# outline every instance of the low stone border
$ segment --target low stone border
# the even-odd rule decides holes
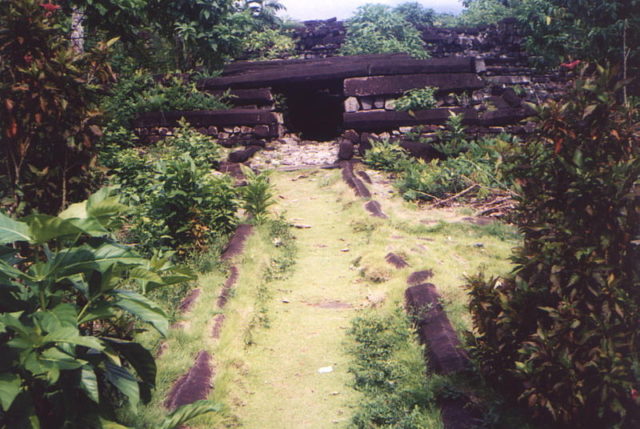
[[[371,193],[361,180],[356,177],[354,173],[353,167],[353,163],[348,161],[341,161],[340,165],[342,166],[342,176],[345,181],[354,191],[358,197],[364,198],[368,199],[371,198]]]
[[[372,216],[384,219],[388,218],[387,217],[387,215],[383,213],[381,206],[379,202],[374,200],[371,200],[365,204],[365,209],[370,212]]]
[[[400,256],[396,254],[391,252],[391,253],[386,254],[385,259],[388,263],[392,265],[397,269],[401,269],[409,266],[409,264]]]
[[[463,372],[469,370],[471,366],[470,361],[465,351],[461,348],[461,344],[440,302],[441,298],[433,284],[423,283],[406,289],[405,295],[407,311],[415,317],[418,334],[421,342],[426,345],[426,355],[431,370],[436,374],[445,375]],[[454,398],[446,397],[438,399],[438,404],[441,409],[443,422],[445,429],[471,429],[477,427],[480,422],[478,413],[474,412],[471,401],[464,395]],[[423,271],[412,274],[409,279],[422,277],[431,271]]]
[[[214,370],[211,364],[211,357],[207,351],[200,351],[197,356],[194,364],[191,369],[176,382],[172,388],[164,404],[166,408],[172,410],[184,405],[200,400],[206,399],[211,389],[211,381],[214,375]]]
[[[244,224],[239,225],[221,257],[222,260],[228,260],[238,255],[242,252],[245,242],[247,238],[251,233],[253,229],[252,225]]]

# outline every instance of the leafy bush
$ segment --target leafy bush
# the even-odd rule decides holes
[[[221,157],[220,146],[211,138],[190,127],[186,120],[183,119],[179,121],[180,127],[174,130],[174,135],[168,137],[159,143],[157,150],[162,151],[162,157],[166,159],[172,158],[184,154],[188,154],[194,161],[197,166],[203,168],[213,168],[217,167]]]
[[[95,161],[95,143],[100,133],[96,108],[99,92],[113,77],[107,61],[108,50],[114,41],[99,44],[93,49],[84,54],[74,52],[62,27],[63,16],[55,11],[47,12],[38,1],[29,0],[0,1],[0,126],[2,133],[2,158],[0,162],[0,182],[8,184],[7,195],[8,209],[15,213],[29,213],[33,211],[55,214],[71,202],[83,200],[87,197],[91,187],[91,168]]]
[[[152,76],[145,70],[137,70],[126,74],[113,88],[110,95],[104,99],[102,106],[109,121],[109,129],[115,129],[119,127],[130,128],[132,120],[141,113],[155,111],[163,112],[181,110],[209,110],[228,109],[229,105],[220,98],[198,90],[195,85],[180,77],[172,76],[161,82],[155,82]]]
[[[104,427],[112,424],[114,411],[124,404],[135,412],[139,402],[148,402],[155,383],[156,367],[152,354],[132,338],[132,319],[136,318],[152,326],[164,336],[168,331],[168,320],[159,306],[144,296],[146,292],[191,279],[189,271],[179,270],[161,258],[149,260],[140,257],[130,248],[113,241],[110,231],[124,208],[103,189],[85,202],[72,205],[58,216],[35,215],[16,221],[0,213],[0,360],[0,420],[8,427]]]
[[[461,191],[472,185],[476,184],[480,186],[480,195],[485,194],[491,190],[509,190],[512,186],[512,180],[505,170],[503,158],[503,153],[508,153],[511,147],[509,136],[504,136],[492,139],[485,139],[478,142],[467,143],[466,151],[442,161],[434,160],[429,163],[418,161],[407,163],[401,173],[396,185],[405,199],[412,200],[416,199],[429,200],[442,198]]]
[[[415,58],[428,58],[428,54],[424,47],[420,34],[412,24],[405,20],[402,15],[393,11],[389,6],[367,4],[358,8],[354,16],[346,21],[347,36],[340,50],[343,55],[379,54],[386,53],[406,53]]]
[[[286,57],[293,53],[295,49],[295,43],[291,36],[279,30],[267,28],[249,33],[243,42],[242,49],[244,53],[248,55],[249,59],[260,60],[268,60]]]
[[[364,394],[352,418],[352,427],[361,428],[383,427],[406,428],[433,427],[437,424],[431,416],[430,404],[434,401],[433,392],[428,388],[423,354],[413,338],[413,331],[408,317],[399,309],[389,315],[382,316],[371,313],[354,320],[348,334],[353,342],[349,350],[353,360],[349,370],[354,376],[354,388]]]
[[[403,96],[399,98],[395,101],[395,109],[399,111],[427,110],[436,107],[437,102],[435,95],[437,88],[431,87],[427,87],[419,89],[413,89],[405,92]]]
[[[560,102],[549,101],[539,109],[538,135],[514,155],[512,173],[521,187],[517,221],[524,234],[524,245],[514,253],[515,274],[505,279],[472,278],[470,286],[472,316],[478,334],[476,354],[486,374],[506,390],[509,397],[516,397],[543,418],[565,427],[631,428],[640,425],[640,408],[637,396],[640,381],[638,373],[640,308],[638,250],[637,246],[640,203],[633,191],[640,177],[640,161],[638,157],[638,136],[634,133],[633,113],[618,104],[614,73],[599,69],[599,77],[577,80],[573,92]]]
[[[456,156],[469,149],[470,144],[467,140],[466,130],[463,124],[464,114],[462,113],[457,114],[451,111],[450,112],[450,116],[448,120],[444,131],[439,131],[438,134],[439,143],[433,143],[434,147],[447,156]]]
[[[248,168],[244,168],[243,172],[247,180],[247,184],[240,189],[240,195],[242,199],[242,208],[258,222],[263,221],[267,214],[268,207],[274,204],[272,191],[267,172],[257,174]]]
[[[365,163],[373,168],[384,171],[397,172],[403,170],[409,159],[408,153],[398,144],[387,139],[382,139],[380,140],[372,140],[371,143],[372,147],[365,153],[364,160]]]
[[[412,2],[406,2],[399,5],[394,8],[394,11],[401,15],[404,19],[413,25],[419,31],[432,26],[435,18],[435,11],[430,8],[426,8],[416,0]]]
[[[236,214],[238,206],[236,192],[231,181],[227,176],[213,177],[207,169],[200,168],[188,154],[173,159],[163,160],[156,163],[149,183],[142,192],[141,203],[132,218],[133,224],[129,232],[131,237],[145,249],[164,248],[177,250],[179,255],[183,256],[189,251],[203,250],[213,238],[231,232],[237,223]]]

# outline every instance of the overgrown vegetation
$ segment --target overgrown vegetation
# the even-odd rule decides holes
[[[351,341],[349,351],[353,359],[350,370],[354,377],[354,388],[363,393],[363,398],[359,403],[352,418],[352,428],[436,428],[440,424],[433,418],[434,395],[427,382],[426,370],[422,349],[416,343],[410,321],[401,308],[386,316],[372,312],[354,319],[348,333]]]
[[[402,14],[387,6],[369,4],[359,7],[353,17],[346,21],[347,36],[340,50],[343,55],[379,54],[386,53],[406,53],[415,58],[428,58],[428,54],[425,48],[419,32]]]
[[[518,223],[524,234],[524,246],[514,252],[513,260],[517,265],[513,276],[499,279],[472,278],[470,289],[472,299],[470,307],[478,333],[476,355],[487,376],[544,421],[562,427],[598,426],[616,428],[630,428],[639,425],[640,405],[637,398],[639,353],[637,333],[640,300],[637,292],[640,277],[637,246],[639,202],[633,191],[639,180],[638,137],[631,120],[633,113],[617,103],[621,84],[615,81],[615,72],[599,69],[597,77],[583,77],[563,102],[550,101],[539,108],[538,133],[534,140],[521,146],[512,165],[520,190]]]
[[[165,336],[169,327],[167,317],[157,304],[145,297],[147,292],[191,279],[190,272],[173,267],[166,258],[145,259],[112,239],[112,230],[124,208],[103,189],[85,202],[72,205],[58,216],[34,215],[17,221],[0,214],[0,309],[0,393],[0,420],[8,427],[105,427],[115,425],[114,419],[119,409],[126,408],[134,414],[140,402],[148,402],[156,381],[156,365],[151,353],[134,340],[134,320],[138,319]],[[163,424],[167,429],[180,426],[193,416],[216,410],[212,405],[199,403],[177,411]]]
[[[395,101],[395,109],[399,111],[427,110],[436,107],[437,102],[435,95],[437,88],[433,87],[424,87],[426,88],[414,89],[405,92],[403,96],[399,98]]]
[[[495,192],[509,191],[512,187],[512,178],[505,167],[504,161],[505,155],[511,151],[513,137],[506,135],[501,135],[494,138],[486,138],[476,141],[469,140],[462,124],[463,115],[452,114],[446,128],[438,133],[438,144],[431,141],[421,141],[425,144],[430,144],[447,157],[443,160],[435,159],[430,162],[410,158],[405,150],[398,143],[385,139],[372,141],[372,148],[365,153],[364,162],[373,168],[396,173],[397,178],[396,186],[405,199],[414,200],[437,201],[450,195],[458,193],[472,186],[477,188],[472,195],[483,197]]]

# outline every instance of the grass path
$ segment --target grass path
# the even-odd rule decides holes
[[[222,362],[224,376],[217,380],[214,398],[229,405],[233,418],[220,426],[256,429],[342,428],[348,425],[360,395],[351,388],[352,381],[346,349],[346,334],[351,322],[363,309],[375,306],[378,311],[388,311],[401,305],[408,275],[415,270],[434,269],[434,281],[439,287],[456,329],[468,328],[465,291],[460,287],[464,275],[476,272],[483,267],[490,274],[505,272],[509,267],[506,257],[515,241],[504,237],[507,232],[458,223],[464,215],[448,210],[425,211],[391,196],[383,177],[374,177],[374,184],[370,188],[390,219],[374,219],[363,208],[364,201],[355,197],[350,189],[342,182],[338,171],[315,170],[302,173],[278,173],[273,176],[278,201],[275,211],[283,214],[292,223],[311,227],[295,230],[298,253],[292,275],[287,279],[269,284],[268,298],[263,309],[269,320],[268,327],[251,329],[251,346],[241,343],[239,332],[247,329],[252,314],[257,312],[255,297],[258,279],[246,269],[238,282],[237,294],[229,305],[233,314],[225,330],[228,340],[222,341],[217,353]],[[267,250],[255,239],[245,250],[244,263],[257,263]],[[411,265],[398,271],[383,260],[388,252],[399,254]],[[331,366],[332,372],[319,374],[318,369]]]
[[[354,310],[365,300],[366,290],[357,285],[358,273],[350,268],[358,243],[349,240],[352,234],[349,220],[336,203],[336,193],[317,187],[319,177],[291,182],[297,175],[277,176],[276,185],[280,197],[277,210],[286,212],[287,219],[293,223],[311,227],[296,230],[298,255],[293,274],[287,280],[273,283],[269,305],[269,328],[261,330],[256,336],[256,344],[246,349],[244,360],[249,364],[246,389],[248,397],[236,411],[243,426],[249,428],[328,428],[344,426],[350,415],[348,407],[356,394],[349,389],[348,359],[344,352],[345,331],[354,315]],[[256,248],[246,250],[245,259],[253,258]],[[331,366],[332,372],[319,374],[318,369]],[[237,288],[244,287],[242,278]]]
[[[295,265],[284,279],[273,280],[267,275],[283,263],[283,247],[279,247],[278,232],[267,225],[258,226],[246,243],[244,253],[233,260],[240,273],[224,312],[225,320],[219,340],[211,338],[213,320],[219,311],[215,303],[228,273],[217,271],[202,275],[198,283],[203,292],[192,311],[183,316],[185,328],[173,330],[167,342],[169,350],[158,360],[159,386],[153,402],[144,412],[148,422],[160,419],[166,412],[161,403],[172,382],[189,368],[199,350],[208,350],[213,357],[215,369],[214,387],[209,398],[224,405],[223,412],[201,418],[189,425],[192,429],[231,428],[264,429],[318,429],[347,427],[362,396],[352,388],[347,333],[353,319],[369,309],[385,314],[401,306],[407,278],[414,271],[432,269],[435,276],[429,280],[437,285],[454,326],[458,330],[469,329],[463,276],[483,270],[490,275],[504,273],[511,268],[506,257],[518,240],[502,225],[482,227],[460,222],[466,213],[450,209],[429,210],[406,203],[392,194],[385,176],[372,172],[374,183],[369,186],[375,199],[379,201],[388,219],[373,218],[363,209],[364,201],[355,197],[336,170],[310,170],[305,172],[277,173],[272,176],[277,203],[273,210],[291,223],[310,228],[293,229],[297,249]],[[397,271],[384,260],[389,251],[401,255],[410,266]],[[318,369],[331,367],[331,372],[319,373]],[[440,418],[436,411],[431,420],[436,421]]]

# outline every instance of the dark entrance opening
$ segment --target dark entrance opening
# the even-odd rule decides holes
[[[310,140],[324,141],[333,140],[340,134],[343,120],[343,108],[342,81],[320,84],[316,83],[304,86],[299,84],[291,87],[274,89],[285,97],[286,102],[285,125],[291,132],[300,133],[302,138]]]

